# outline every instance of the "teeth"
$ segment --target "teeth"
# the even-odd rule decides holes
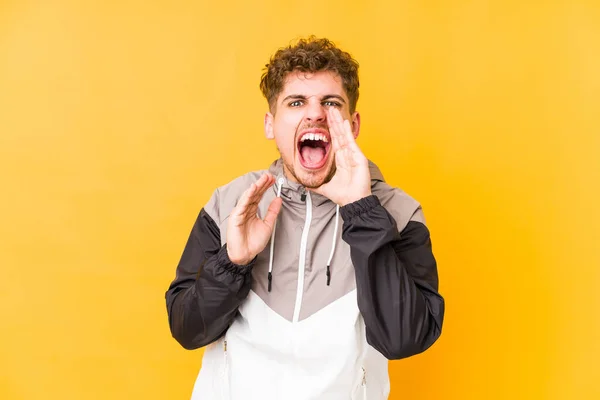
[[[303,136],[301,139],[302,142],[306,140],[311,140],[313,141],[318,140],[328,143],[328,140],[326,136],[322,134],[316,133],[308,133],[304,135]]]

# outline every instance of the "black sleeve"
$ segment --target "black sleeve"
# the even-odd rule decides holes
[[[444,311],[444,300],[438,292],[438,278],[436,262],[432,252],[429,230],[422,222],[410,221],[402,232],[398,232],[395,220],[381,204],[376,196],[372,195],[340,208],[341,215],[344,220],[342,238],[351,246],[351,256],[355,269],[358,300],[358,305],[365,322],[367,342],[389,359],[398,359],[408,357],[424,351],[432,345],[441,334]]]
[[[166,300],[169,323],[172,335],[183,347],[190,350],[202,347],[216,340],[223,335],[237,314],[238,307],[248,294],[251,286],[251,270],[254,261],[245,266],[236,265],[229,260],[226,247],[220,245],[220,229],[203,208],[196,220],[176,270],[176,276],[166,293]]]

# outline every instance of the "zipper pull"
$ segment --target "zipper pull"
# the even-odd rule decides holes
[[[224,340],[223,345],[223,349],[226,354],[227,352],[227,340]]]
[[[306,191],[305,187],[301,186],[303,187],[300,187],[301,196],[300,198],[302,202],[305,202],[307,194],[306,195]]]
[[[363,375],[362,382],[362,386],[366,386],[366,371],[364,367],[362,367]]]

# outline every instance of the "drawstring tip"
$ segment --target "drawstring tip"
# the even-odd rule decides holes
[[[271,292],[272,282],[272,274],[270,271],[268,274],[268,292]]]
[[[327,270],[326,274],[327,278],[327,286],[330,286],[331,276],[330,267],[331,266],[327,265]]]

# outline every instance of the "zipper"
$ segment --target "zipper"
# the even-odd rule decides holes
[[[308,236],[312,218],[312,200],[309,192],[306,192],[306,216],[305,223],[301,238],[299,259],[298,278],[297,291],[295,304],[293,318],[293,323],[298,322],[303,296],[304,279],[305,271],[306,255]]]
[[[222,373],[223,383],[221,387],[221,399],[229,399],[229,379],[228,362],[228,358],[227,341],[228,340],[224,339],[223,344],[224,364]]]
[[[227,345],[227,341],[226,338],[223,342],[223,346],[224,362],[224,373],[227,378],[228,372],[228,354]]]
[[[363,400],[367,400],[367,388],[366,375],[366,371],[364,367],[362,367],[363,376],[362,378],[363,396]]]

